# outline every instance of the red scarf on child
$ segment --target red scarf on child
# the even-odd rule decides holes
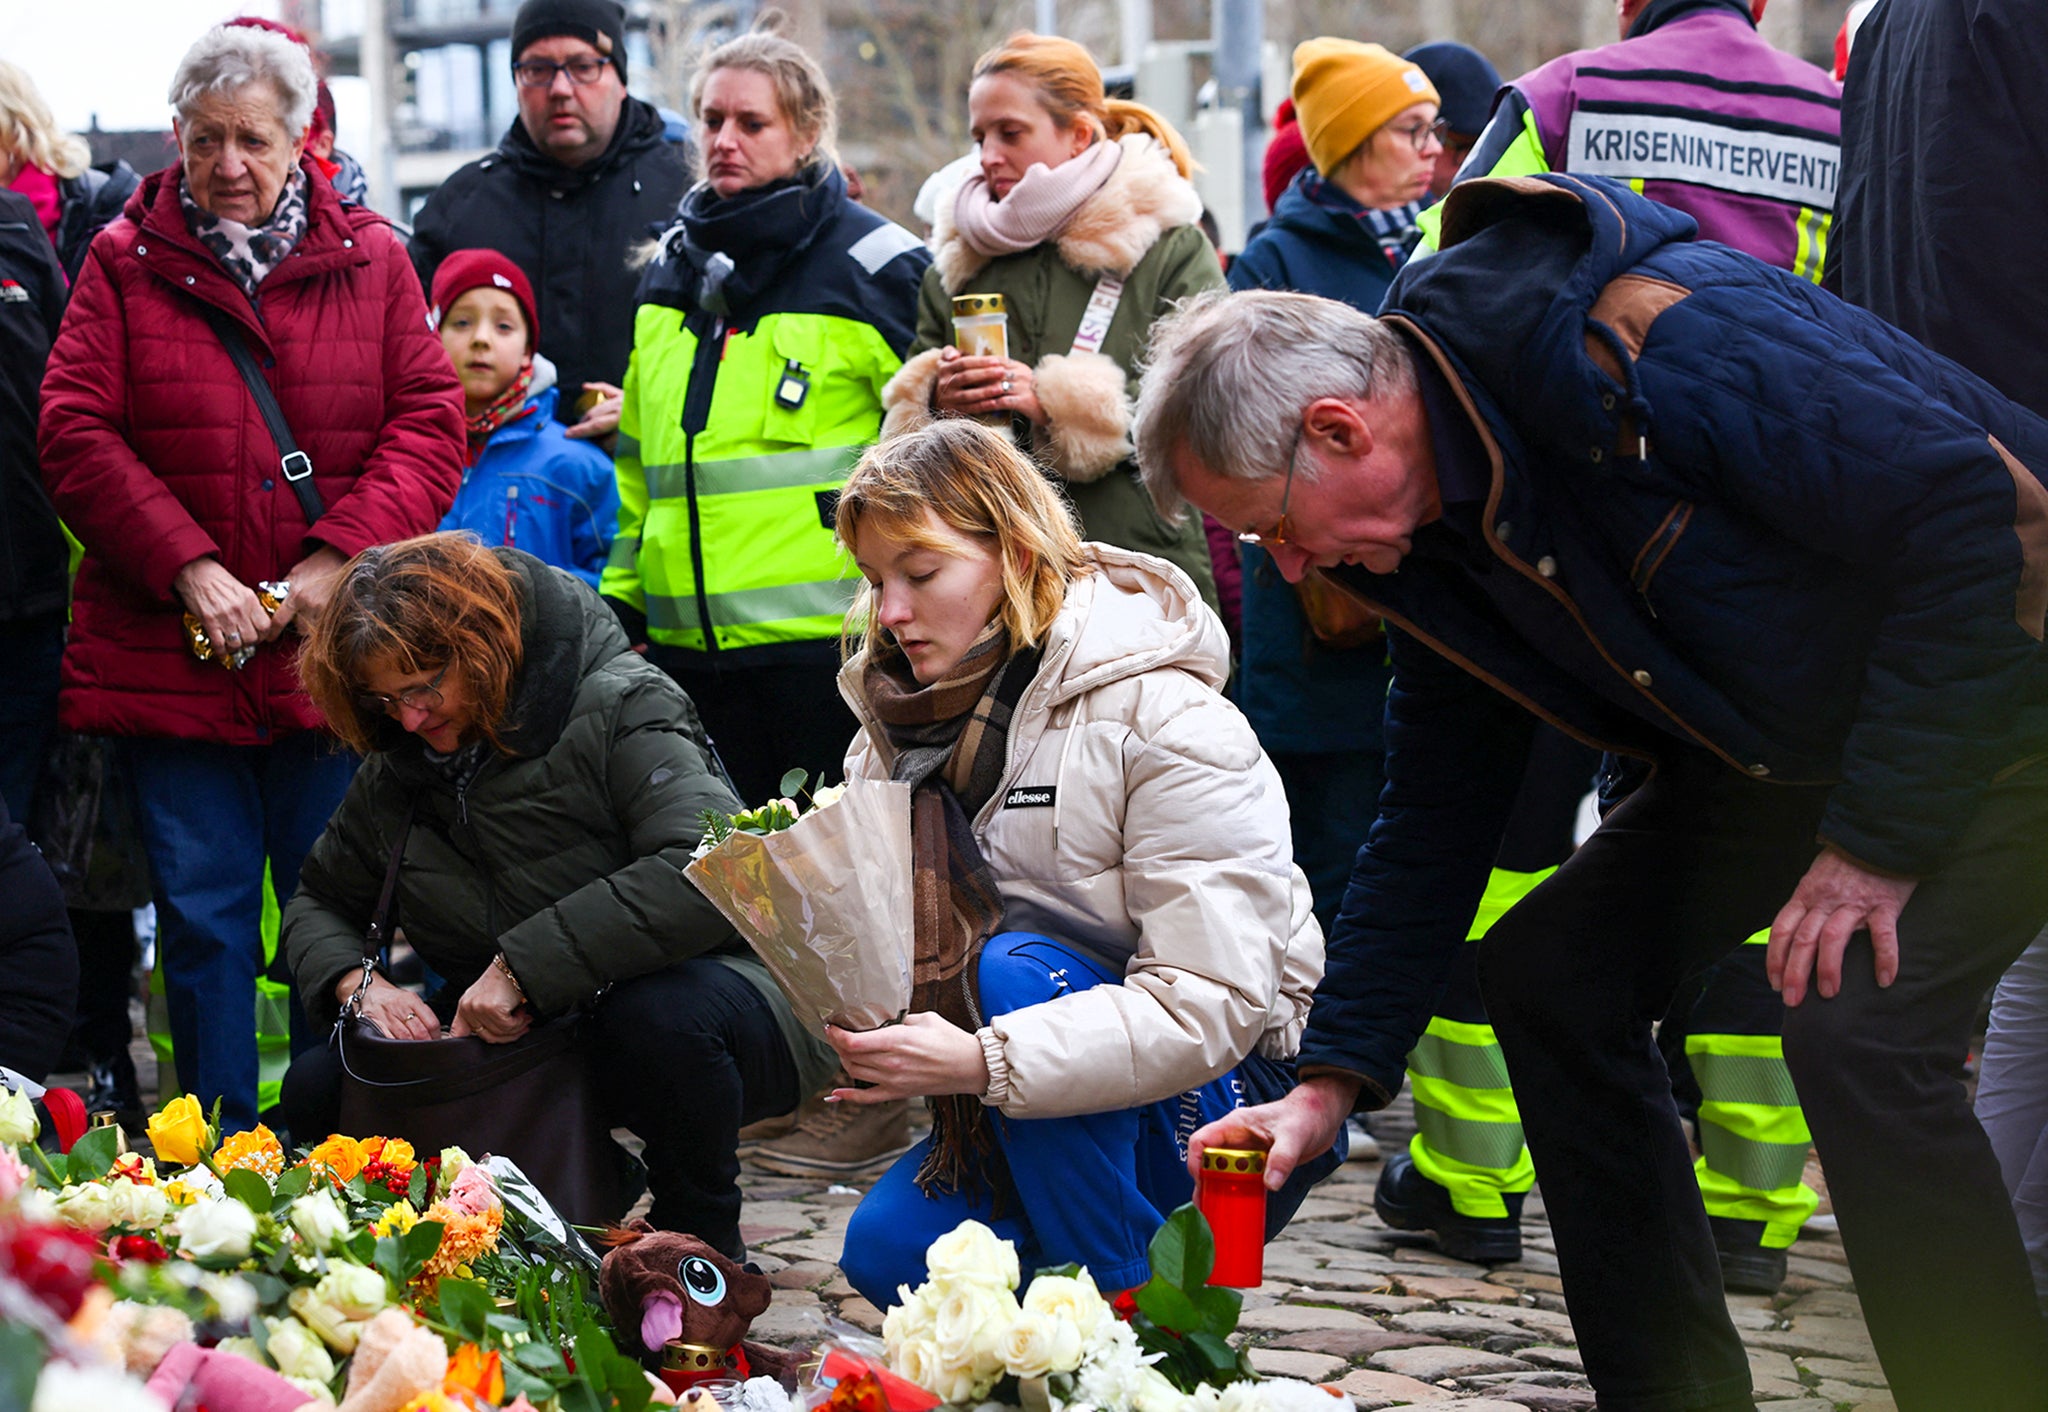
[[[498,397],[480,411],[467,416],[468,465],[474,465],[490,438],[498,430],[521,415],[529,396],[534,375],[533,365],[529,359],[518,375]]]

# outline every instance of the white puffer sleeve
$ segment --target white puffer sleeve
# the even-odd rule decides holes
[[[1257,1046],[1278,1017],[1293,1015],[1293,989],[1321,974],[1320,933],[1299,934],[1288,814],[1281,782],[1242,715],[1212,691],[1190,692],[1147,739],[1133,730],[1122,753],[1123,895],[1140,940],[1121,985],[1102,985],[993,1018],[986,1029],[1000,1045],[1005,1084],[988,1096],[1011,1118],[1046,1118],[1134,1107],[1194,1088],[1230,1070]],[[1298,963],[1290,964],[1290,940],[1298,938],[1305,948]],[[1090,790],[1116,789],[1118,781],[1095,780]]]

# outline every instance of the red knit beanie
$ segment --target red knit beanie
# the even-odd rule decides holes
[[[474,288],[491,287],[507,291],[520,306],[526,320],[529,352],[538,348],[539,332],[534,296],[526,275],[510,258],[493,249],[471,248],[450,253],[438,266],[433,279],[430,318],[437,331],[445,314],[463,294]]]
[[[1306,145],[1297,120],[1293,101],[1290,97],[1281,103],[1275,115],[1275,128],[1263,158],[1262,181],[1267,210],[1274,210],[1280,196],[1309,161]]]

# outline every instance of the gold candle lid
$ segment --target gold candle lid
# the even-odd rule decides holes
[[[1262,1174],[1266,1168],[1267,1153],[1259,1150],[1212,1148],[1206,1148],[1202,1155],[1202,1170],[1246,1174]]]
[[[1005,297],[999,293],[970,293],[956,296],[952,300],[952,316],[958,318],[980,315],[1006,315]]]
[[[692,1372],[706,1372],[726,1368],[727,1350],[711,1346],[699,1345],[678,1341],[670,1341],[663,1345],[661,1365],[665,1370]]]

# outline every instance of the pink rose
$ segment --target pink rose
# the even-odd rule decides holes
[[[446,1198],[449,1205],[466,1214],[482,1215],[502,1204],[489,1175],[481,1166],[472,1165],[464,1168],[455,1179]]]

